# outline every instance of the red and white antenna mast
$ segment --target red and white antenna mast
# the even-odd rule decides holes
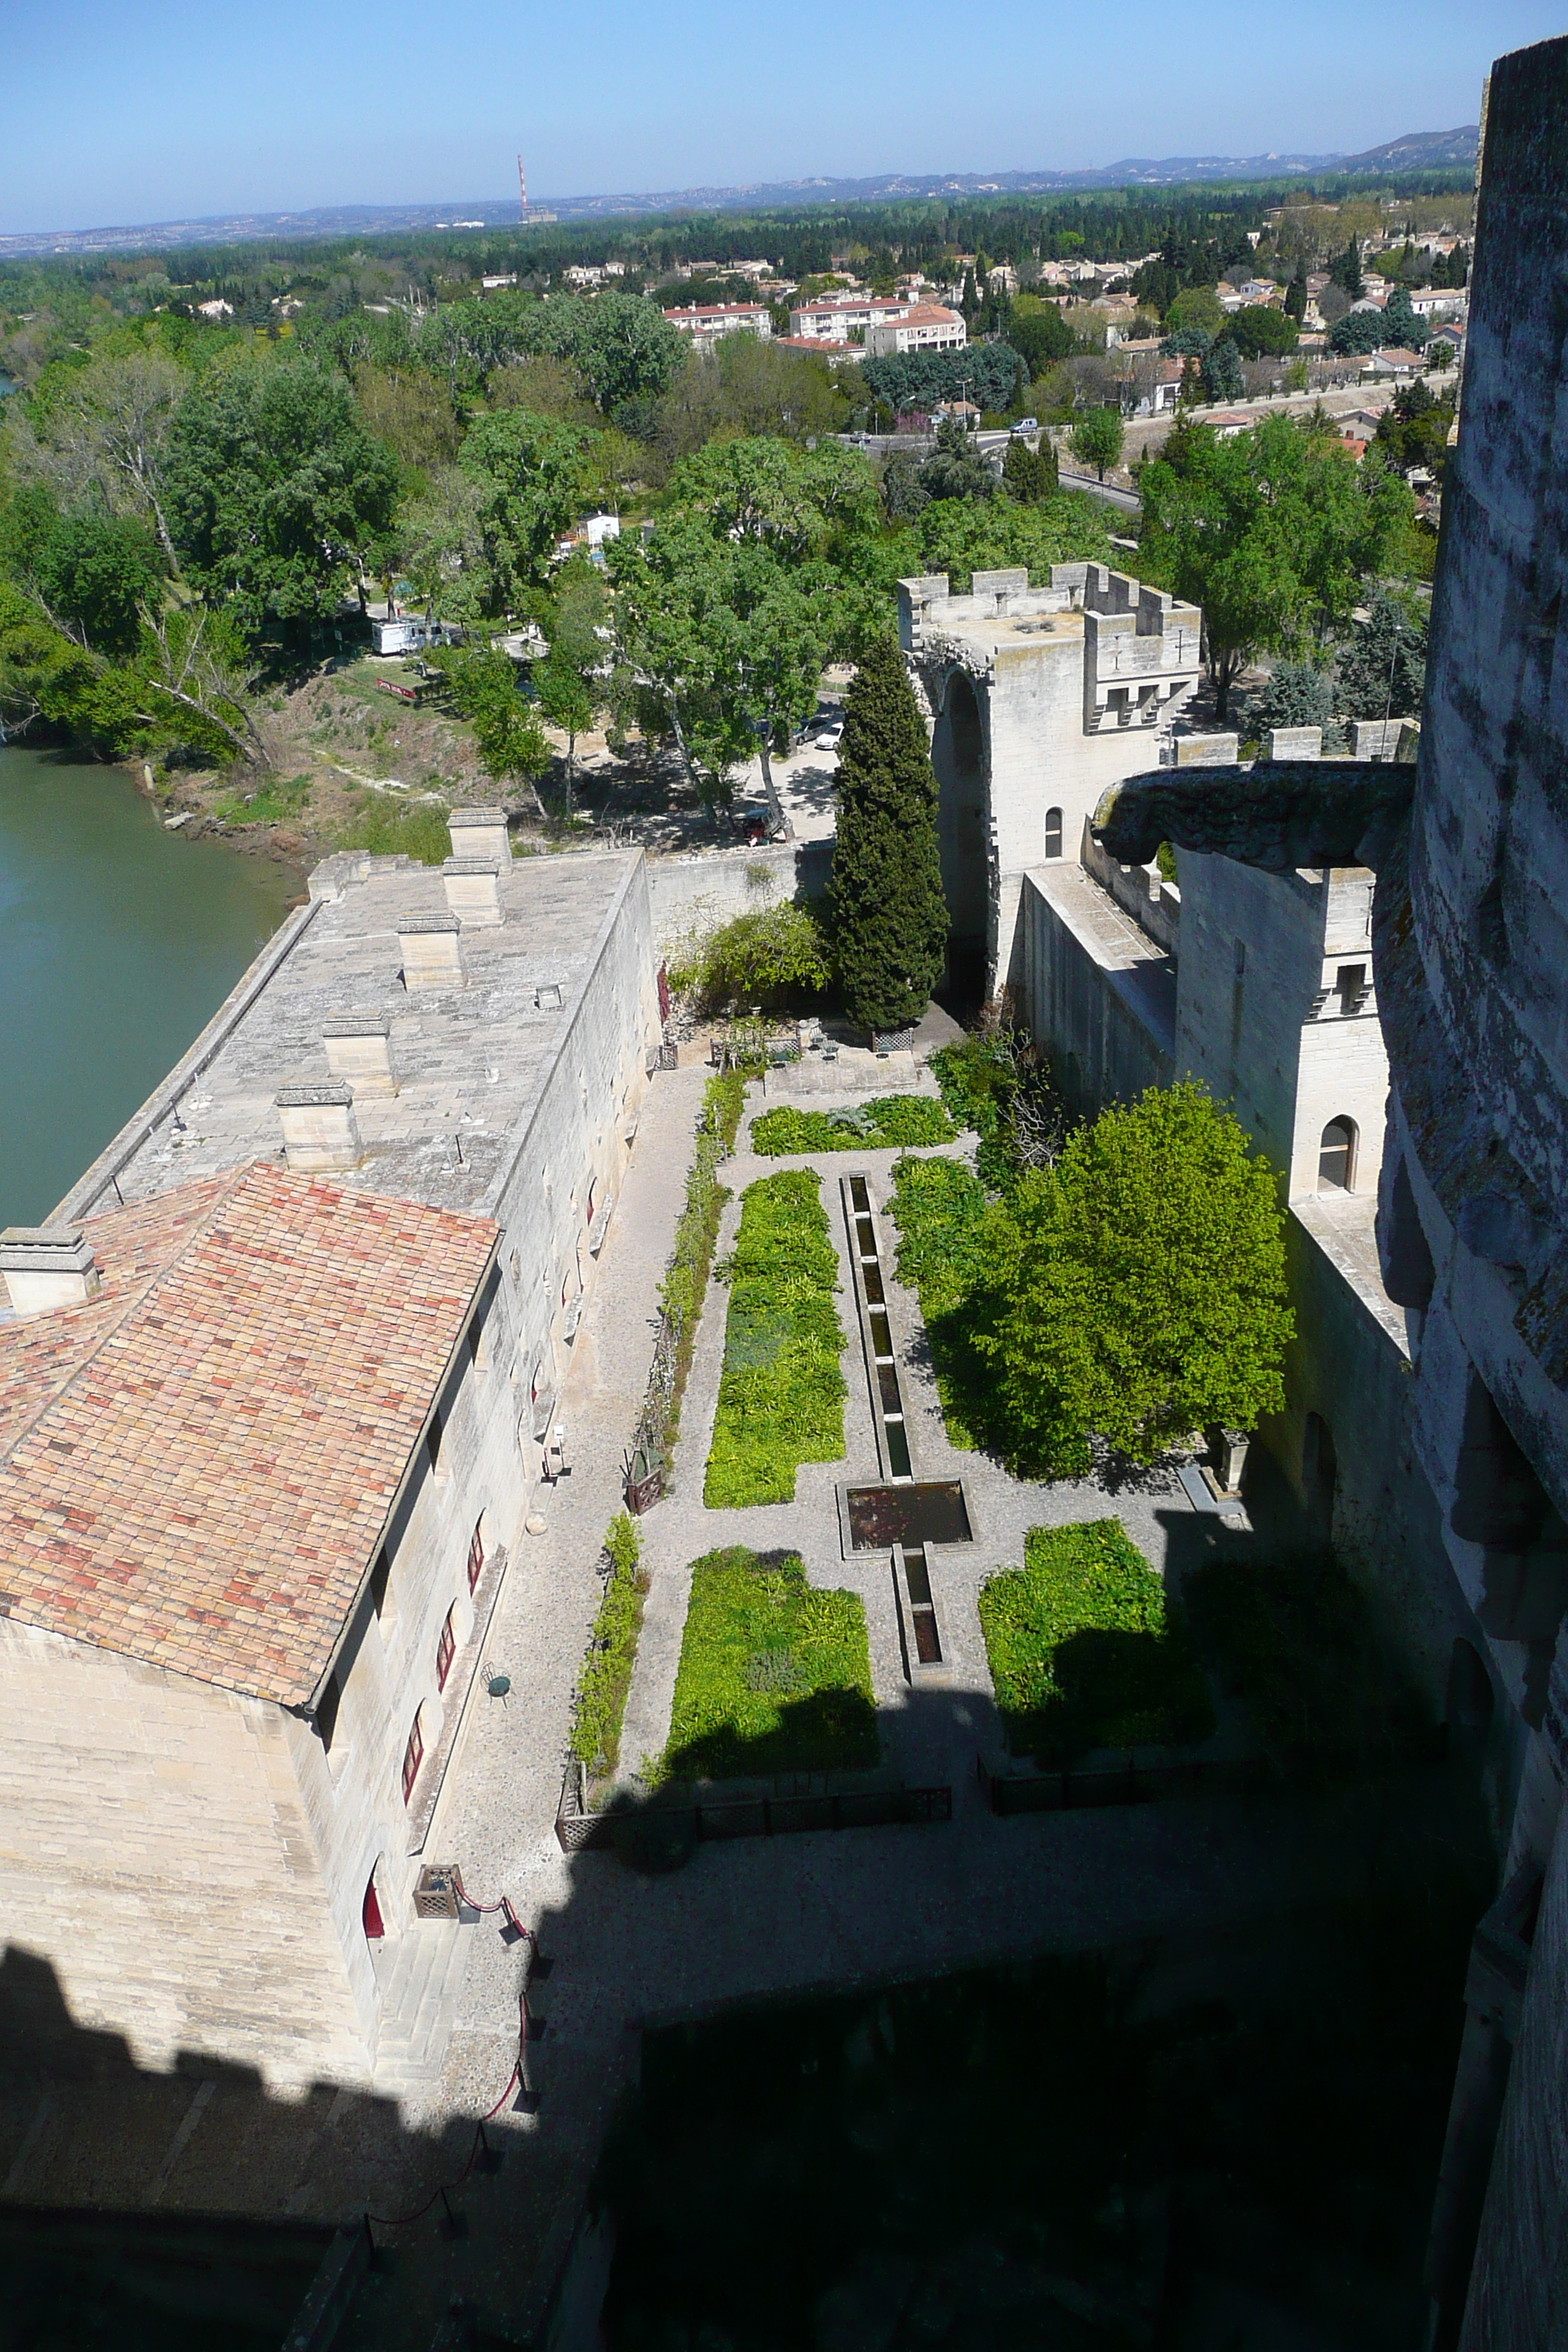
[[[521,215],[525,221],[527,217],[528,204],[524,173],[523,159],[520,152],[517,159]]]

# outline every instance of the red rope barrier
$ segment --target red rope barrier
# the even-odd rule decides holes
[[[476,2123],[474,2141],[466,2163],[455,2179],[438,2185],[420,2207],[409,2213],[393,2218],[366,2212],[366,2225],[386,2229],[409,2226],[426,2216],[437,2201],[462,2186],[469,2176],[481,2150],[485,2147],[484,2125],[495,2117],[510,2098],[513,2086],[523,2084],[523,2066],[528,2021],[525,1988],[519,1994],[519,2053],[502,2092],[491,2108]]]

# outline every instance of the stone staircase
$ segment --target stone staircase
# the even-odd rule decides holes
[[[440,2074],[457,2012],[468,1956],[468,1932],[457,1920],[419,1920],[403,1930],[383,1979],[382,2021],[374,2069],[374,2087],[393,2097],[426,2087]]]

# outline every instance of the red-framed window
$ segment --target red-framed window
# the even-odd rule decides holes
[[[453,1619],[453,1610],[448,1610],[438,1641],[436,1657],[436,1667],[438,1691],[443,1691],[449,1674],[456,1649],[456,1639]]]
[[[362,1912],[363,1931],[368,1941],[381,1940],[384,1936],[384,1927],[373,1873],[365,1886]]]
[[[482,1516],[474,1526],[468,1558],[468,1584],[470,1594],[474,1591],[482,1572],[486,1558],[483,1536],[483,1520]]]
[[[416,1780],[424,1751],[422,1723],[422,1712],[416,1715],[405,1748],[402,1769],[402,1787],[405,1804],[408,1803]]]

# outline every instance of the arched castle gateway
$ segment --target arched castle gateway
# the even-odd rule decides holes
[[[1159,762],[1177,713],[1198,679],[1201,619],[1198,608],[1101,566],[1081,562],[1053,565],[1048,587],[1030,588],[1026,569],[974,572],[969,594],[951,595],[947,574],[908,579],[899,583],[900,642],[931,732],[931,754],[939,785],[939,834],[943,879],[952,924],[951,962],[987,996],[1019,976],[1018,911],[1023,876],[1030,866],[1079,856],[1086,822],[1107,786]]]

